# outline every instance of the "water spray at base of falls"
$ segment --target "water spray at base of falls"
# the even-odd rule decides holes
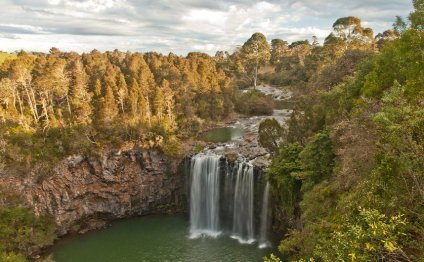
[[[189,182],[190,202],[190,223],[189,238],[210,237],[217,237],[224,233],[229,234],[231,238],[237,239],[241,244],[250,244],[258,242],[260,249],[270,245],[267,239],[268,221],[268,207],[269,183],[263,188],[263,183],[256,185],[254,168],[252,164],[241,160],[236,161],[233,165],[229,165],[224,157],[210,153],[201,153],[191,158],[190,163],[190,178]],[[262,202],[258,204],[262,206],[256,209],[261,211],[255,213],[255,193],[262,191],[256,189],[260,187],[263,191]],[[259,225],[259,235],[255,234],[255,225]],[[255,219],[255,214],[260,215],[260,219]]]

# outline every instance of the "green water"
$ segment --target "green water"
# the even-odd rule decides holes
[[[242,137],[244,135],[244,131],[243,130],[239,128],[229,127],[225,127],[223,128],[219,128],[213,129],[200,135],[200,139],[204,141],[211,142],[219,143],[220,142],[227,142],[232,140],[238,138]]]
[[[241,245],[237,241],[225,236],[215,239],[191,239],[187,238],[188,230],[188,219],[183,216],[149,216],[145,217],[135,218],[115,222],[112,226],[106,229],[63,240],[57,244],[53,253],[56,262],[121,262],[154,261],[227,261],[231,262],[240,261],[246,262],[251,261],[263,261],[263,257],[271,253],[272,249],[258,249],[256,245]]]

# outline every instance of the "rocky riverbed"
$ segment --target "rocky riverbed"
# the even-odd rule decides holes
[[[252,162],[252,164],[260,168],[266,168],[270,162],[270,155],[259,143],[258,132],[259,126],[262,121],[266,119],[273,118],[277,120],[281,126],[286,126],[288,121],[293,111],[292,109],[278,109],[274,110],[272,115],[266,116],[257,116],[241,118],[227,126],[241,129],[245,132],[243,136],[225,143],[219,143],[208,146],[203,150],[206,152],[210,151],[220,155],[226,155],[232,158],[241,158]],[[289,99],[292,97],[292,93],[288,90],[278,88],[269,86],[258,86],[256,89],[265,94],[271,96],[278,101],[284,101]]]

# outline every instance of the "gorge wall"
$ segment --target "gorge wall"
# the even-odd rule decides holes
[[[71,231],[83,232],[101,227],[109,220],[137,215],[142,215],[162,213],[174,213],[186,210],[186,194],[185,179],[183,172],[179,172],[180,160],[167,157],[156,150],[129,150],[125,151],[111,151],[97,158],[78,156],[72,156],[62,161],[56,167],[53,175],[41,181],[37,181],[37,176],[33,174],[23,178],[1,174],[0,179],[0,184],[17,191],[26,198],[26,203],[32,207],[36,214],[47,213],[54,217],[58,227],[58,234],[63,235]]]

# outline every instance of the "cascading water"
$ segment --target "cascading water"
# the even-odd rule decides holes
[[[270,246],[269,242],[267,238],[268,226],[268,210],[269,188],[269,184],[267,181],[265,188],[263,196],[262,206],[261,215],[259,242],[259,248],[264,248]]]
[[[260,225],[259,238],[259,244],[262,245],[267,242],[267,213],[269,184],[266,186],[262,201],[262,207],[260,220],[255,218],[256,213],[259,217],[259,212],[255,212],[255,206],[260,206],[260,202],[255,202],[255,191],[261,191],[254,188],[262,187],[262,183],[255,183],[255,174],[253,165],[244,161],[239,161],[233,164],[227,163],[223,157],[210,152],[198,154],[190,159],[190,180],[189,184],[190,200],[190,238],[197,238],[203,236],[217,237],[222,233],[229,233],[231,237],[236,239],[241,243],[256,243],[255,227]]]
[[[220,176],[220,157],[215,155],[198,155],[192,159],[191,174],[190,201],[190,238],[196,238],[204,235],[216,237],[220,234],[219,221],[219,206],[220,194],[219,190]]]
[[[252,166],[241,162],[238,166],[238,170],[236,180],[234,199],[234,204],[233,227],[232,237],[238,239],[242,243],[251,243],[255,242],[254,234],[253,219],[253,200],[254,196],[253,175],[254,175]]]

